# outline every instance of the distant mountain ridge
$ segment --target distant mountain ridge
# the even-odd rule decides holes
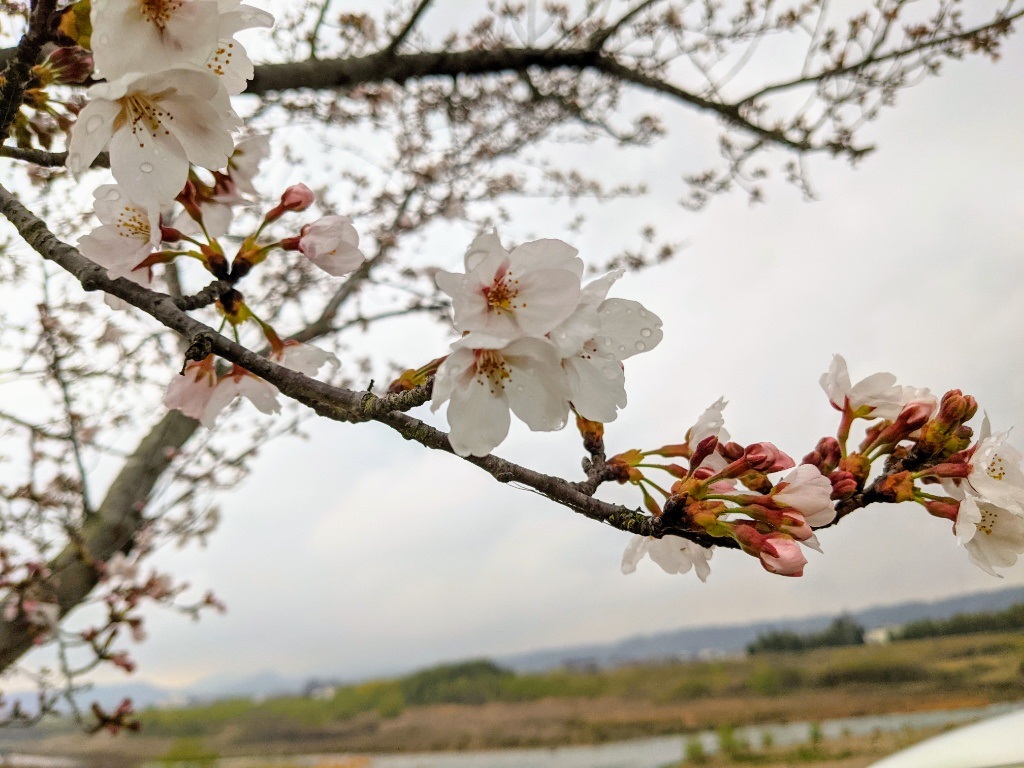
[[[647,635],[637,635],[617,641],[541,650],[498,657],[494,661],[518,672],[541,672],[569,665],[589,665],[604,667],[667,658],[685,658],[739,653],[760,634],[770,631],[787,630],[800,633],[823,630],[838,614],[829,613],[800,618],[758,622],[739,625],[721,625],[677,630]],[[849,612],[855,621],[868,629],[901,624],[922,619],[945,619],[957,614],[999,611],[1024,601],[1024,587],[1011,587],[995,591],[975,593],[932,601],[915,601]]]

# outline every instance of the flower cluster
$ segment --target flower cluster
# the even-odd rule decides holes
[[[828,446],[824,440],[806,459],[830,474],[834,499],[844,501],[863,495],[867,501],[918,502],[932,515],[952,521],[958,542],[966,548],[970,561],[992,575],[998,575],[994,568],[1012,566],[1024,551],[1024,474],[1021,470],[1021,454],[1007,443],[1008,432],[993,434],[986,416],[977,440],[972,443],[973,430],[965,424],[977,414],[978,405],[974,398],[952,389],[940,399],[927,390],[900,386],[890,373],[878,373],[852,385],[844,358],[837,355],[820,382],[833,406],[843,414],[836,439]],[[846,448],[851,426],[857,418],[873,421],[856,452]],[[883,473],[874,483],[868,484],[873,463],[884,456],[886,465]],[[939,484],[945,495],[926,492],[920,485]]]
[[[436,368],[432,410],[447,402],[451,445],[458,455],[486,455],[506,437],[510,426],[510,410],[534,431],[552,431],[564,428],[571,408],[586,420],[609,422],[626,403],[622,360],[655,347],[662,338],[660,319],[637,302],[606,297],[613,283],[623,274],[621,270],[582,285],[584,265],[574,248],[556,239],[540,240],[523,244],[509,253],[501,244],[495,232],[476,237],[465,255],[465,273],[438,272],[438,287],[452,299],[455,328],[464,335],[451,345],[452,352]]]
[[[247,28],[272,26],[273,16],[235,0],[190,0],[184,3],[161,0],[94,0],[91,13],[91,49],[98,75],[105,79],[88,90],[89,103],[82,109],[69,141],[67,165],[75,174],[85,171],[103,149],[109,149],[111,171],[128,199],[150,211],[169,204],[186,185],[190,163],[214,171],[225,167],[234,149],[233,133],[242,123],[230,104],[230,96],[241,92],[254,67],[234,35]]]
[[[613,457],[607,463],[610,476],[622,483],[632,483],[640,488],[647,508],[666,530],[698,537],[706,542],[728,537],[743,551],[758,558],[766,571],[784,576],[800,576],[807,562],[800,545],[821,551],[813,529],[832,524],[837,513],[831,500],[832,484],[815,466],[807,464],[796,466],[794,460],[767,441],[744,446],[729,440],[722,415],[726,403],[722,398],[706,410],[687,433],[685,442],[647,451],[631,450]],[[668,573],[686,573],[692,568],[703,582],[708,578],[713,545],[703,546],[682,535],[667,533],[659,538],[634,536],[623,555],[622,572],[631,574],[645,554]],[[661,470],[676,478],[670,489],[665,489],[649,478],[645,470]],[[683,458],[688,465],[656,463],[651,457]],[[767,475],[792,470],[774,484]],[[660,504],[651,491],[664,497]]]
[[[649,451],[629,450],[607,461],[609,478],[639,486],[645,504],[663,532],[659,537],[634,537],[623,556],[622,569],[629,574],[645,554],[670,574],[694,570],[703,581],[709,573],[710,541],[729,538],[735,546],[758,558],[765,570],[782,575],[801,576],[806,560],[799,544],[821,551],[814,530],[831,524],[855,509],[871,503],[917,502],[934,516],[952,521],[958,542],[966,548],[970,561],[996,576],[995,567],[1010,567],[1024,551],[1024,473],[1021,469],[1021,454],[1007,444],[1008,433],[993,434],[986,418],[977,441],[972,443],[973,430],[965,424],[979,410],[975,400],[954,389],[940,399],[926,389],[899,385],[891,373],[877,373],[853,384],[843,357],[836,355],[820,383],[833,407],[842,414],[836,435],[823,437],[799,465],[769,442],[744,446],[730,441],[722,423],[723,399],[709,408],[688,433],[686,442]],[[663,489],[645,474],[652,468],[667,472],[676,479],[670,489]],[[867,422],[864,439],[855,449],[849,444],[852,427],[858,420]],[[652,462],[654,456],[686,458],[688,466]],[[944,494],[928,493],[925,486],[940,485]],[[767,475],[789,470],[788,474],[773,482]]]

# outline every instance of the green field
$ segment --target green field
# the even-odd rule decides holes
[[[903,641],[883,646],[857,646],[768,654],[718,661],[638,665],[600,671],[559,671],[543,674],[515,674],[484,660],[438,667],[407,676],[340,687],[328,701],[292,696],[257,703],[239,699],[177,709],[150,710],[143,713],[141,734],[89,739],[67,734],[46,739],[46,750],[55,753],[130,758],[159,757],[183,745],[221,755],[446,750],[579,744],[769,722],[810,721],[857,715],[981,706],[991,702],[1024,700],[1024,636],[1019,633],[984,633]]]

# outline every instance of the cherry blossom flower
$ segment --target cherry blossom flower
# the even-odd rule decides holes
[[[82,110],[72,131],[68,149],[67,167],[77,174],[83,172],[109,143],[112,173],[127,197],[148,208],[158,208],[172,200],[183,188],[188,177],[189,163],[209,169],[219,169],[226,165],[234,147],[231,131],[241,123],[231,108],[227,94],[213,75],[178,69],[143,76],[127,75],[117,80],[92,86],[87,94],[91,100]]]
[[[281,407],[277,397],[279,390],[272,384],[236,365],[229,373],[220,378],[207,403],[201,422],[207,429],[212,429],[219,414],[236,399],[242,397],[246,398],[262,413],[270,415],[280,413]]]
[[[78,247],[82,255],[107,269],[112,277],[126,277],[161,244],[159,216],[155,211],[148,211],[128,198],[117,185],[102,185],[94,191],[94,209],[102,225],[79,239]]]
[[[185,367],[183,375],[175,377],[168,387],[163,403],[168,409],[181,411],[185,415],[198,421],[211,430],[220,411],[211,411],[210,404],[218,379],[215,369],[214,358],[212,355],[199,362],[189,362]]]
[[[229,94],[235,95],[244,91],[248,81],[254,77],[254,67],[245,49],[234,37],[237,32],[257,27],[270,28],[274,23],[274,17],[270,13],[254,7],[241,4],[242,0],[218,0],[219,19],[217,44],[204,64],[206,70],[220,77],[225,88]]]
[[[1024,551],[1024,517],[983,499],[976,499],[969,494],[961,502],[954,528],[958,543],[966,548],[970,561],[981,569],[994,576],[1001,576],[993,568],[1013,566]]]
[[[109,81],[130,73],[149,74],[175,69],[190,69],[217,75],[229,94],[237,94],[244,90],[247,80],[253,76],[253,66],[244,49],[233,37],[240,30],[273,26],[273,16],[259,9],[241,5],[241,0],[93,0],[91,17],[93,30],[91,40],[97,70]]]
[[[460,456],[487,454],[505,439],[510,426],[509,408],[534,431],[551,431],[561,429],[567,421],[569,393],[556,347],[546,340],[537,338],[522,338],[507,343],[503,340],[471,334],[452,344],[453,351],[438,369],[434,383],[432,408],[435,412],[442,404],[450,400],[447,416],[451,429],[449,437],[453,450]]]
[[[977,446],[971,461],[972,469],[967,479],[967,483],[971,492],[990,504],[1006,509],[1020,516],[1024,516],[1024,473],[1021,468],[1022,454],[1007,442],[1009,433],[1003,432],[992,434],[989,419],[985,417]]]
[[[349,217],[334,215],[329,215],[303,227],[295,245],[311,262],[329,274],[336,276],[343,276],[357,269],[366,258],[358,248],[359,237]]]
[[[837,354],[833,358],[828,371],[820,377],[820,384],[835,409],[842,411],[848,406],[857,416],[894,420],[906,404],[915,401],[931,401],[937,408],[938,400],[925,388],[902,387],[896,384],[896,378],[892,373],[882,372],[872,374],[852,386],[845,359]]]
[[[144,73],[203,66],[218,41],[218,15],[217,0],[93,0],[91,14],[93,31],[91,41],[97,71],[107,80],[115,79],[131,72]]]
[[[637,302],[614,298],[603,301],[598,307],[599,327],[594,337],[585,342],[581,350],[563,361],[570,389],[572,404],[583,417],[593,421],[608,422],[615,419],[617,409],[625,407],[627,402],[622,361],[634,355],[653,349],[662,340],[661,319]]]
[[[774,488],[771,495],[773,500],[798,511],[810,526],[815,528],[827,525],[835,520],[836,512],[831,498],[832,486],[830,479],[823,476],[818,468],[809,464],[802,464],[784,477]]]
[[[335,368],[339,367],[340,362],[336,355],[315,346],[292,341],[285,341],[283,349],[271,355],[271,360],[285,367],[313,378],[325,364]]]
[[[629,574],[634,572],[639,561],[646,555],[668,574],[683,574],[693,569],[700,580],[705,583],[710,573],[709,561],[713,555],[714,547],[706,548],[682,537],[667,535],[659,539],[653,537],[633,536],[624,551],[621,567],[623,574]]]
[[[574,248],[558,240],[539,240],[523,244],[510,253],[502,247],[496,232],[477,236],[464,257],[466,273],[438,272],[436,278],[437,286],[452,298],[455,328],[463,332],[479,332],[493,337],[510,340],[524,336],[542,336],[553,330],[573,313],[580,300],[583,265]]]

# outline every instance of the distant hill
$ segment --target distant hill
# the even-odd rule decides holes
[[[542,650],[499,657],[496,662],[518,672],[539,672],[566,666],[590,666],[607,667],[662,658],[695,658],[726,654],[742,653],[747,645],[764,632],[785,630],[801,633],[823,630],[837,615],[830,613],[795,619],[737,625],[720,625],[633,636],[619,641]],[[901,624],[921,619],[945,619],[957,614],[1005,610],[1012,605],[1024,602],[1024,588],[1013,587],[995,591],[969,594],[930,602],[918,601],[872,608],[850,614],[856,622],[868,629]]]

